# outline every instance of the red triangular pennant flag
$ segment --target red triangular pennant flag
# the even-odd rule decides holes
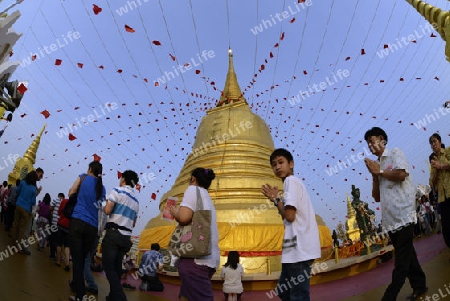
[[[50,115],[50,113],[46,110],[44,110],[39,113],[41,114],[47,119]]]
[[[125,29],[127,32],[134,33],[135,31],[133,28],[127,25],[125,25]]]
[[[93,11],[95,15],[98,15],[101,11],[102,13],[102,8],[101,8],[98,6],[94,4],[93,5]]]

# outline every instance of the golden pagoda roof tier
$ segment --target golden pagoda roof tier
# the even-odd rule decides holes
[[[251,111],[246,103],[234,103],[223,107],[215,108],[207,112],[198,128],[192,153],[188,157],[171,190],[164,194],[160,203],[160,211],[164,208],[168,196],[177,197],[180,201],[188,184],[192,170],[198,167],[212,168],[217,178],[212,182],[209,192],[214,202],[215,207],[218,212],[218,221],[228,221],[240,212],[267,204],[267,200],[261,192],[261,185],[268,183],[281,187],[281,181],[274,175],[269,162],[270,155],[273,151],[274,146],[269,129],[262,119]],[[254,223],[281,223],[274,208],[271,213],[255,215],[250,222]],[[153,220],[146,227],[154,224],[161,225],[167,223]]]

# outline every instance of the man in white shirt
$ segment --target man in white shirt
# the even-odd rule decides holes
[[[378,127],[374,127],[365,133],[364,138],[373,154],[379,158],[375,161],[365,157],[365,163],[373,178],[373,184],[372,195],[376,202],[380,202],[382,211],[382,217],[383,229],[387,231],[395,249],[395,266],[392,276],[391,284],[387,288],[381,301],[395,301],[398,294],[405,282],[407,277],[414,291],[408,300],[416,300],[429,289],[426,286],[426,277],[418,261],[413,242],[413,228],[416,221],[415,200],[415,195],[416,189],[409,172],[409,165],[403,152],[398,147],[388,151],[386,147],[388,139],[387,135],[384,130]]]

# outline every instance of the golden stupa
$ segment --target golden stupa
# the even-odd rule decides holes
[[[140,236],[138,250],[148,250],[151,244],[157,242],[163,248],[167,247],[171,234],[176,226],[176,222],[162,219],[162,212],[169,197],[177,197],[179,204],[187,187],[191,171],[197,167],[212,168],[217,176],[208,189],[216,209],[219,232],[219,245],[221,252],[221,265],[226,261],[226,252],[236,250],[240,252],[243,266],[246,274],[263,274],[281,271],[280,257],[284,229],[282,221],[277,211],[269,200],[265,198],[261,192],[261,186],[266,183],[282,187],[282,183],[273,173],[269,160],[270,155],[275,148],[269,129],[264,120],[250,110],[238,84],[233,64],[233,54],[229,50],[229,67],[224,89],[217,106],[209,111],[203,118],[197,131],[192,153],[187,158],[172,188],[162,196],[159,206],[160,214],[149,221]],[[330,231],[318,216],[319,230],[321,234],[321,247],[329,254],[332,244]]]
[[[351,201],[349,196],[347,193],[347,214],[346,229],[347,237],[353,241],[356,241],[360,239],[360,231],[356,220],[356,216],[355,211],[351,203]]]
[[[444,11],[439,8],[424,2],[420,0],[405,0],[409,3],[427,20],[440,35],[443,40],[446,41],[445,52],[446,58],[450,63],[450,14],[448,11]]]
[[[25,177],[30,171],[34,170],[34,166],[36,159],[36,155],[40,142],[41,137],[44,130],[47,124],[45,124],[30,146],[27,150],[22,158],[19,157],[16,161],[12,172],[8,176],[8,184],[15,185],[17,179],[23,180]]]

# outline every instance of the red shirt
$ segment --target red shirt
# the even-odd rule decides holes
[[[69,228],[69,220],[62,212],[65,206],[68,201],[68,199],[63,199],[59,207],[58,211],[59,217],[57,223],[57,225],[59,225],[66,228]]]

